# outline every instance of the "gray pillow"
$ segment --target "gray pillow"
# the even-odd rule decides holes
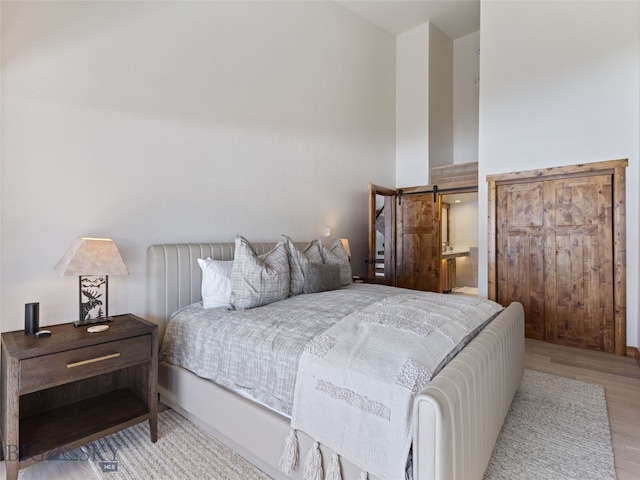
[[[351,264],[348,256],[339,238],[337,238],[329,249],[323,247],[322,252],[323,264],[340,265],[340,276],[342,285],[348,285],[353,282]]]
[[[300,250],[288,236],[282,235],[285,239],[288,255],[290,267],[290,292],[291,296],[303,293],[304,281],[304,269],[307,263],[311,262],[318,264],[322,264],[323,260],[321,252],[322,246],[319,239],[312,241],[301,250]]]
[[[239,235],[235,241],[234,261],[232,271],[232,286],[230,302],[233,307],[238,310],[248,309],[285,299],[289,296],[290,286],[290,276],[287,252],[284,242],[278,243],[274,249],[263,255],[258,256],[249,242]]]
[[[304,283],[303,292],[307,294],[339,289],[341,286],[340,271],[340,265],[332,265],[316,264],[309,262],[305,265],[304,274]]]

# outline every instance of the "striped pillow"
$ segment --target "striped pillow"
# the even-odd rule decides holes
[[[342,243],[339,238],[336,238],[332,245],[329,249],[322,247],[322,253],[323,263],[327,264],[340,265],[340,277],[342,286],[353,283],[352,271],[350,261]]]
[[[304,292],[303,291],[305,280],[305,267],[310,262],[316,264],[322,264],[323,260],[321,252],[322,246],[321,241],[317,239],[311,242],[301,250],[300,250],[288,236],[284,236],[289,257],[290,271],[290,294],[293,296]]]
[[[289,296],[290,288],[290,273],[287,252],[284,242],[278,243],[274,249],[265,254],[258,256],[251,245],[245,238],[238,236],[235,241],[235,250],[232,276],[231,305],[238,310],[248,309],[285,299]]]

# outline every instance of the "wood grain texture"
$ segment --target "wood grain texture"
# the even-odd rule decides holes
[[[459,164],[435,167],[432,167],[430,173],[430,183],[436,185],[444,185],[452,183],[474,186],[478,186],[478,162],[471,163]]]
[[[23,394],[91,377],[137,364],[149,358],[151,347],[151,335],[143,335],[127,339],[86,347],[25,359],[20,364],[21,373],[20,393]]]
[[[505,305],[512,301],[520,301],[525,307],[527,337],[624,355],[626,350],[626,268],[624,182],[626,159],[489,176],[489,297],[495,292],[495,298]],[[495,252],[492,247],[495,233]]]
[[[369,183],[368,190],[368,195],[369,199],[368,206],[368,265],[367,272],[368,278],[375,278],[378,265],[377,256],[377,240],[376,229],[377,219],[376,198],[378,194],[384,197],[384,208],[385,240],[384,259],[383,263],[385,283],[393,285],[395,281],[395,210],[396,190]]]
[[[42,339],[26,335],[21,331],[2,333],[2,444],[8,480],[17,480],[18,470],[47,458],[50,453],[69,450],[145,420],[149,420],[151,442],[157,440],[157,325],[132,315],[123,315],[115,318],[108,331],[90,335],[85,328],[64,324],[48,327],[53,335]],[[78,365],[68,369],[69,364]]]
[[[495,181],[488,181],[488,216],[487,220],[488,224],[488,293],[488,299],[495,301],[497,300],[497,249],[496,242],[497,222],[496,213],[497,209],[496,190],[496,185]]]
[[[614,253],[614,301],[615,315],[614,319],[615,331],[615,337],[614,341],[616,354],[621,355],[625,355],[626,337],[626,319],[627,315],[626,302],[626,189],[626,163],[622,163],[614,169],[613,198],[613,221],[614,227],[613,231]]]
[[[396,220],[391,228],[387,227],[384,233],[390,233],[390,237],[385,239],[385,245],[392,245],[396,256],[395,260],[388,265],[387,260],[389,256],[385,247],[385,276],[387,284],[435,292],[447,291],[448,282],[440,279],[442,274],[441,249],[442,236],[440,230],[442,198],[433,192],[445,190],[450,193],[477,191],[478,183],[478,162],[437,167],[433,167],[430,172],[430,184],[397,189],[399,201],[395,212]],[[407,202],[418,201],[422,198],[437,196],[436,209],[418,213],[416,208],[412,213],[402,207]],[[393,270],[390,278],[386,274],[388,270]],[[407,217],[415,214],[413,221]],[[438,239],[434,239],[437,233]]]
[[[441,261],[440,286],[441,292],[450,293],[456,286],[456,258],[443,258]]]
[[[440,292],[440,277],[441,235],[439,217],[440,196],[435,203],[432,194],[419,194],[404,197],[403,196],[397,208],[397,266],[396,270],[397,286],[405,288],[427,291]]]
[[[519,181],[529,182],[533,179],[552,179],[555,177],[562,178],[571,175],[587,175],[591,173],[599,174],[608,173],[612,174],[614,170],[620,168],[625,169],[628,165],[628,159],[612,160],[582,164],[561,166],[530,170],[488,175],[486,181],[515,183]]]
[[[498,185],[496,189],[496,256],[497,300],[504,305],[517,301],[523,304],[525,311],[525,333],[528,338],[544,339],[544,310],[545,296],[544,289],[545,275],[543,261],[543,185],[539,182],[510,185]]]

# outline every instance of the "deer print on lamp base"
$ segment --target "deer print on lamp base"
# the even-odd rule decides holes
[[[95,323],[111,321],[108,312],[108,275],[101,276],[79,276],[80,287],[79,290],[79,318],[78,325],[83,325]]]

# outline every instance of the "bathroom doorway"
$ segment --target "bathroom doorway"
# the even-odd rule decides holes
[[[443,245],[442,258],[442,270],[446,272],[450,293],[478,296],[478,195],[477,191],[473,192],[455,193],[442,195],[442,241]]]

